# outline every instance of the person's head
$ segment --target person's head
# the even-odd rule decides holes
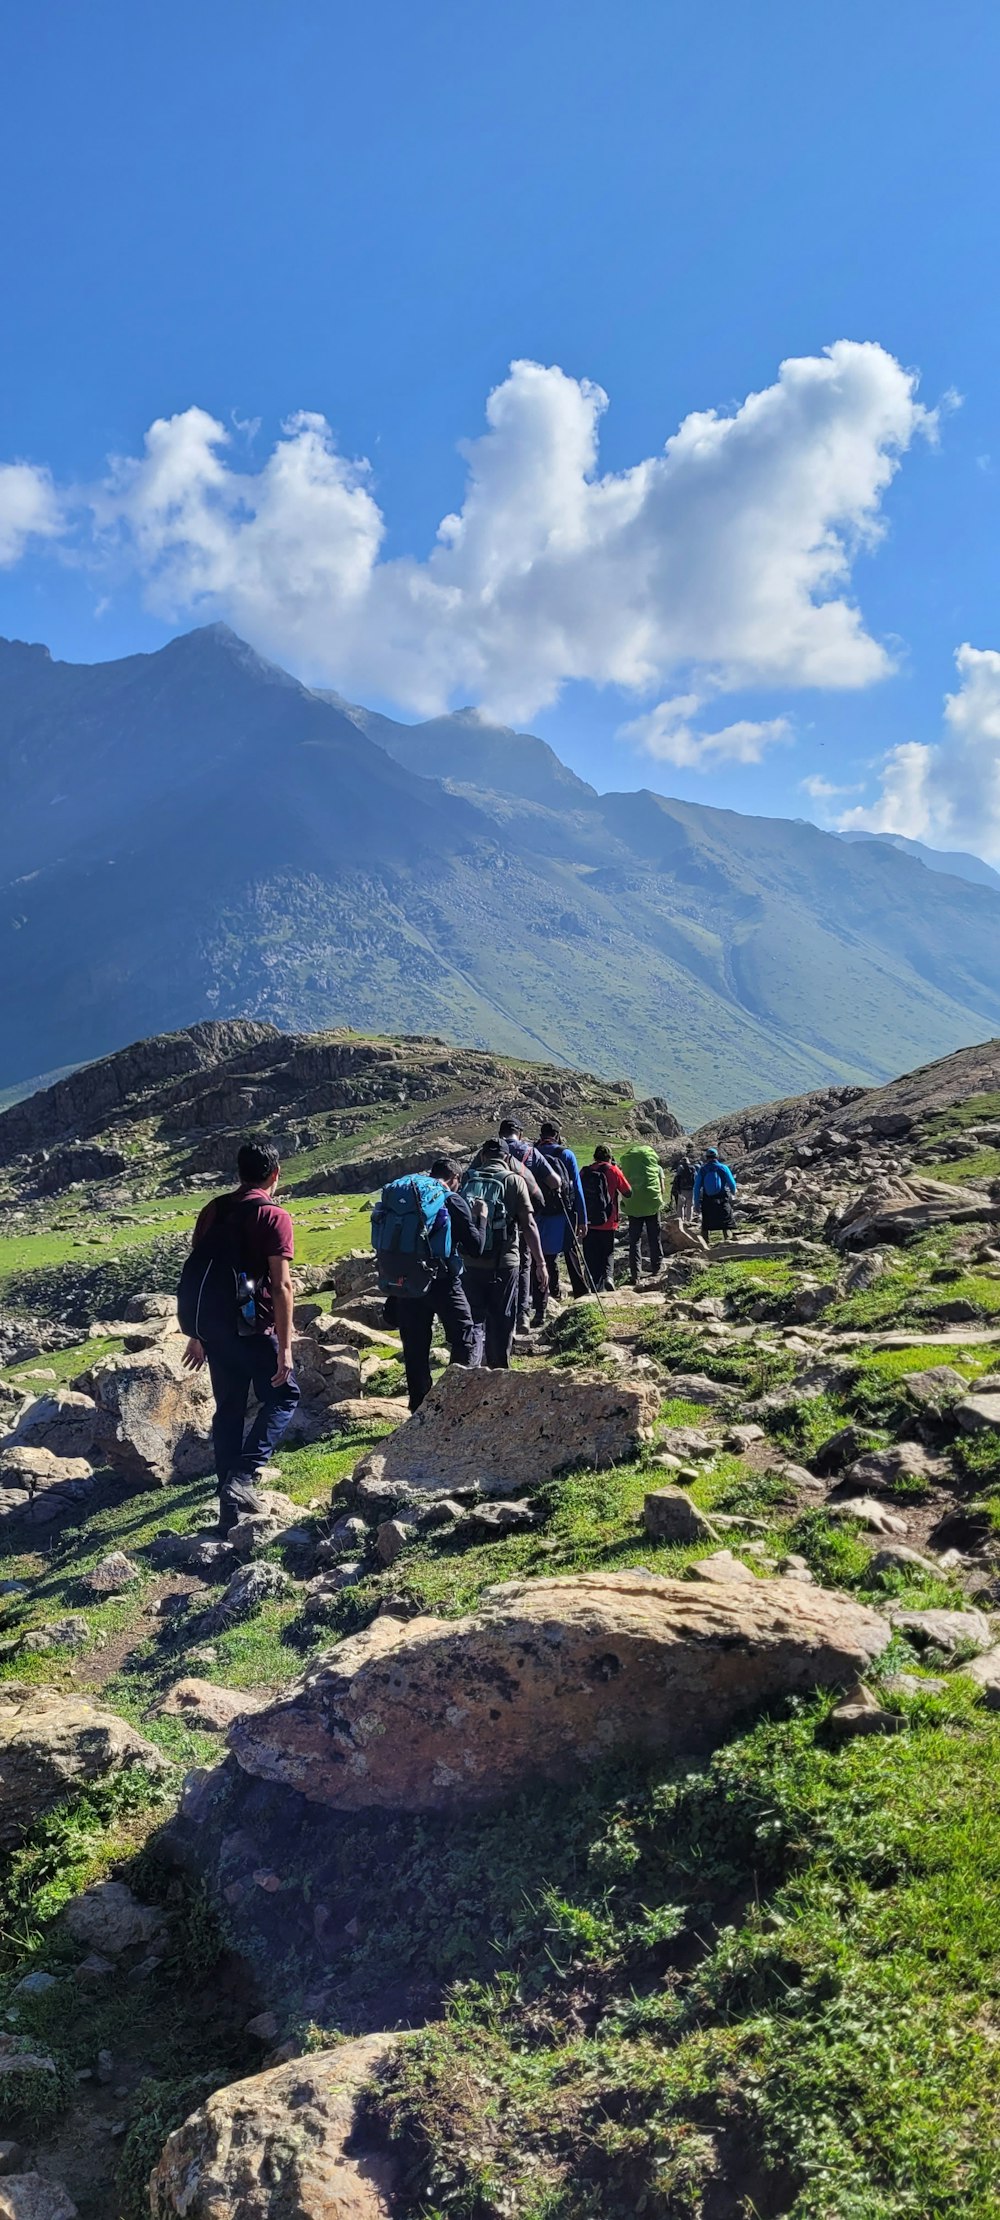
[[[439,1158],[431,1165],[430,1176],[444,1185],[451,1190],[457,1189],[460,1175],[458,1168],[452,1160],[445,1158]]]
[[[610,1148],[603,1144],[598,1144],[594,1150],[594,1162],[601,1164],[610,1163],[614,1161]]]
[[[521,1138],[521,1129],[513,1119],[505,1118],[499,1123],[499,1137],[501,1141]]]
[[[244,1187],[267,1188],[273,1192],[277,1184],[280,1171],[280,1161],[278,1153],[272,1144],[262,1137],[254,1137],[244,1142],[239,1149],[237,1160],[240,1183]]]
[[[476,1165],[488,1159],[495,1159],[499,1157],[505,1165],[510,1163],[510,1153],[506,1139],[502,1136],[498,1138],[488,1136],[481,1146],[473,1160]]]
[[[705,1149],[704,1155],[706,1161],[717,1161],[719,1158],[719,1152],[716,1146],[710,1146]]]
[[[540,1127],[540,1139],[542,1143],[561,1143],[561,1133],[557,1125],[551,1121],[543,1121]]]

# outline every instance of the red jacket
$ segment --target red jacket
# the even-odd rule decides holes
[[[616,1164],[604,1161],[598,1168],[604,1173],[612,1195],[612,1215],[601,1225],[588,1225],[588,1231],[598,1232],[617,1230],[620,1222],[619,1204],[622,1197],[631,1195],[631,1187],[624,1175]]]

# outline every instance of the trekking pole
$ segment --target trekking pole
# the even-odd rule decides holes
[[[570,1235],[580,1269],[591,1293],[596,1299],[606,1321],[608,1314],[598,1290],[587,1265],[585,1256],[574,1225],[571,1219],[564,1199],[560,1193],[560,1204]]]

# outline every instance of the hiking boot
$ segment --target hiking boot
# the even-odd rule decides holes
[[[237,1469],[229,1476],[220,1491],[220,1504],[219,1533],[225,1535],[241,1517],[259,1515],[265,1508],[262,1496],[254,1483],[258,1476]]]

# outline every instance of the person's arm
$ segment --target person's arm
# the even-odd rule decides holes
[[[723,1167],[728,1184],[730,1192],[735,1196],[737,1192],[737,1183],[734,1175],[729,1165]]]
[[[516,1193],[513,1211],[513,1216],[519,1232],[523,1233],[526,1239],[529,1253],[535,1266],[540,1292],[545,1293],[548,1287],[548,1270],[534,1213],[531,1208],[526,1187],[522,1181],[515,1180]]]
[[[286,1382],[293,1369],[292,1337],[294,1296],[292,1286],[290,1261],[286,1255],[268,1257],[268,1274],[272,1295],[274,1318],[274,1328],[277,1340],[277,1366],[271,1385],[279,1386]]]
[[[695,1173],[693,1189],[693,1206],[696,1210],[700,1207],[701,1199],[702,1177],[701,1167]]]

